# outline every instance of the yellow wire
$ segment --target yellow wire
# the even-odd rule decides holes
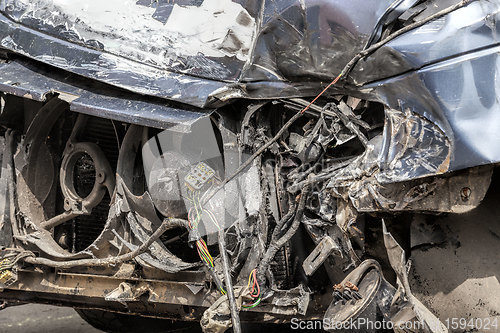
[[[252,277],[253,277],[253,269],[250,273],[248,283],[248,288],[250,286]]]

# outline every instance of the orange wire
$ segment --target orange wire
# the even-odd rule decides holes
[[[253,298],[255,298],[259,296],[260,294],[260,287],[257,281],[256,273],[256,269],[254,269],[251,273],[251,275],[253,278],[252,291],[251,289],[250,296]],[[254,294],[255,288],[256,286],[257,288],[257,294]]]
[[[324,88],[322,92],[317,95],[305,108],[301,110],[301,113],[303,113],[310,108],[310,106],[314,104],[318,98],[322,96],[331,86],[335,85],[342,76],[342,73],[341,73],[325,88]]]

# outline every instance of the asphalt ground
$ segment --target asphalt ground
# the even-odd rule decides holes
[[[20,305],[9,307],[0,311],[0,333],[43,333],[47,332],[54,333],[60,332],[83,333],[98,333],[103,331],[95,329],[84,321],[72,308],[33,304]]]

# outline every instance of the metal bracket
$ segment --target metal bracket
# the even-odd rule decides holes
[[[341,249],[330,236],[325,236],[316,247],[304,261],[303,264],[303,269],[307,276],[311,276],[327,259],[334,251],[338,252],[341,256]]]

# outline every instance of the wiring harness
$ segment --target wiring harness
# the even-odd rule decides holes
[[[206,214],[219,232],[221,228],[216,218],[214,213],[210,210],[202,206],[200,200],[200,191],[188,189],[188,193],[187,200],[194,206],[189,209],[188,216],[188,223],[190,230],[197,230],[200,222],[202,220],[203,214]],[[198,254],[200,258],[208,268],[210,273],[215,281],[221,294],[225,295],[226,291],[222,283],[215,273],[215,267],[213,258],[204,239],[200,237],[195,243]]]

